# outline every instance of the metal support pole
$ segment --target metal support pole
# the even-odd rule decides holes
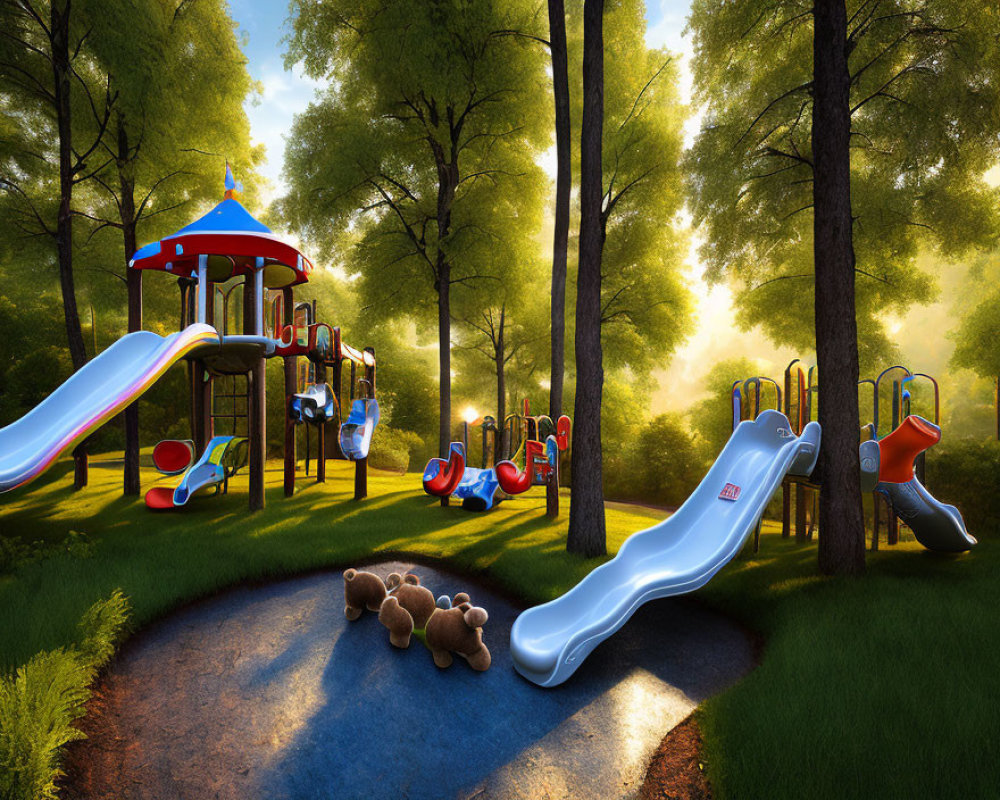
[[[198,314],[197,321],[202,324],[206,323],[208,312],[208,293],[209,289],[207,277],[207,254],[200,254],[198,258]]]

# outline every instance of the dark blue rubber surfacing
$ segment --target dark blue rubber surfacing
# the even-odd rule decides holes
[[[469,580],[417,565],[394,563],[367,568],[383,576],[410,567],[436,595],[465,591],[491,614],[483,634],[494,661],[488,672],[476,673],[459,657],[449,669],[437,669],[428,650],[415,638],[407,651],[390,647],[387,631],[370,611],[353,623],[344,618],[341,573],[315,575],[254,589],[239,590],[192,608],[152,628],[121,660],[109,680],[123,682],[117,734],[123,741],[123,786],[107,786],[109,797],[365,798],[388,795],[402,798],[633,797],[639,790],[647,761],[663,736],[702,699],[735,681],[753,662],[747,637],[726,621],[683,602],[659,601],[641,609],[619,634],[600,647],[566,685],[546,691],[515,673],[508,650],[509,629],[519,609]],[[171,723],[163,725],[164,706],[152,688],[157,667],[169,670],[159,690],[171,694]]]

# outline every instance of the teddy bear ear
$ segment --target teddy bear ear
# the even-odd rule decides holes
[[[404,582],[415,586],[420,585],[420,581],[419,577],[411,573],[407,573],[403,579]]]
[[[485,609],[478,607],[471,607],[464,615],[464,620],[469,627],[476,628],[484,626],[488,620],[488,615]]]
[[[356,569],[351,568],[344,571],[343,575],[344,581],[352,581],[356,576],[358,574]]]
[[[443,610],[449,610],[452,606],[452,600],[446,595],[442,595],[437,598],[435,603],[436,607]]]
[[[460,605],[464,603],[467,603],[471,600],[468,594],[464,592],[460,592],[455,595],[453,601],[453,605]]]
[[[402,581],[402,577],[399,573],[393,572],[386,577],[385,584],[387,588],[392,589],[400,585]]]

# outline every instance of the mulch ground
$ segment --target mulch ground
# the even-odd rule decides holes
[[[640,795],[641,800],[712,800],[712,791],[704,772],[701,735],[695,718],[691,716],[667,734],[656,751],[649,765]]]

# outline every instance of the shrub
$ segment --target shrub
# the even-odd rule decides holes
[[[702,463],[690,429],[681,416],[674,414],[662,414],[647,422],[638,432],[634,440],[607,456],[604,473],[606,497],[620,499],[637,500],[662,505],[679,506],[694,489],[702,476]]]
[[[926,482],[929,490],[938,500],[957,506],[962,513],[970,532],[975,536],[994,534],[1000,531],[1000,494],[996,491],[1000,483],[1000,442],[994,441],[955,440],[931,449],[926,455]]]
[[[406,472],[411,462],[411,457],[414,452],[423,448],[423,440],[415,433],[386,426],[379,426],[374,433],[369,458],[370,465],[375,468],[400,472]]]
[[[86,610],[80,623],[80,644],[39,653],[12,674],[0,677],[0,796],[8,800],[36,800],[56,797],[56,782],[61,775],[60,750],[65,744],[85,736],[72,724],[84,714],[84,705],[90,696],[89,687],[96,673],[110,658],[125,626],[128,614],[128,602],[117,589],[107,600],[99,601]]]

